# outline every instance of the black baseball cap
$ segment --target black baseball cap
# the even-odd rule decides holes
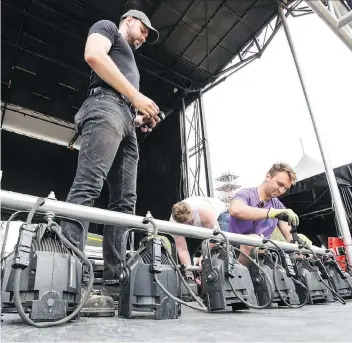
[[[149,33],[147,39],[148,42],[153,44],[154,42],[155,44],[159,37],[159,32],[152,26],[150,21],[146,14],[138,10],[130,10],[121,16],[120,21],[130,16],[134,18],[138,19],[149,29]]]

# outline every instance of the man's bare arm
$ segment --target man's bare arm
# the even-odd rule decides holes
[[[92,33],[88,38],[86,43],[84,56],[85,60],[100,78],[120,93],[127,97],[140,112],[146,115],[156,115],[159,111],[159,109],[153,101],[142,94],[133,86],[121,72],[108,54],[112,44],[110,40],[104,36],[98,33]]]
[[[174,239],[176,244],[176,248],[178,253],[178,258],[179,256],[180,263],[188,266],[192,265],[190,255],[188,249],[187,243],[185,237],[181,236],[173,236]]]
[[[214,209],[210,204],[206,203],[200,205],[198,209],[199,217],[201,221],[203,229],[204,228],[208,228],[210,229],[219,228],[217,220],[217,217]]]
[[[293,240],[293,238],[291,232],[290,234],[291,229],[291,225],[290,227],[287,222],[281,221],[278,222],[278,227],[282,234],[288,243],[289,242]]]
[[[242,220],[254,220],[267,219],[268,209],[264,209],[260,208],[252,207],[245,204],[244,201],[237,199],[233,199],[230,204],[229,211],[229,212],[231,216]]]

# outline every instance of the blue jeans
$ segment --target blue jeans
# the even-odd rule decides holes
[[[228,232],[229,230],[229,228],[230,216],[228,211],[227,211],[220,214],[217,220],[220,227],[221,231]]]
[[[200,249],[202,241],[200,239],[192,238],[187,237],[186,239],[188,250],[190,254],[191,257]],[[226,232],[228,232],[229,224],[230,220],[230,216],[228,211],[221,213],[217,219],[217,221],[220,227],[221,231]]]
[[[93,206],[95,199],[99,197],[105,180],[107,181],[109,192],[109,210],[132,214],[135,212],[137,167],[139,157],[137,141],[135,130],[133,123],[134,118],[127,104],[121,100],[114,91],[106,89],[87,97],[75,117],[76,130],[81,137],[81,143],[76,174],[74,181],[67,198],[67,202],[82,205]],[[121,239],[123,234],[128,228],[119,226],[105,225],[103,235],[104,283],[109,284],[118,283],[118,270],[120,263]],[[83,222],[84,230],[84,242],[79,242],[79,233],[78,228],[75,224],[64,222],[62,226],[62,231],[71,242],[83,249],[87,237],[89,222]]]

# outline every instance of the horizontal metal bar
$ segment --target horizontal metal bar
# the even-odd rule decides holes
[[[337,28],[341,28],[346,25],[352,21],[352,11],[350,11],[342,17],[339,18],[337,26],[339,27]]]
[[[117,225],[121,226],[141,229],[147,231],[153,227],[149,224],[143,224],[144,217],[80,205],[73,204],[55,200],[46,199],[45,204],[39,208],[38,213],[53,212],[58,215],[84,221],[88,221],[93,223],[100,224]],[[177,235],[202,239],[214,238],[211,230],[204,228],[193,227],[193,226],[155,219],[159,232],[173,235]],[[16,210],[30,210],[39,197],[9,191],[1,190],[0,193],[1,204],[2,208]],[[249,236],[225,232],[226,235],[231,243],[237,243],[247,245],[275,248],[271,243],[263,244],[260,237]],[[297,245],[285,242],[276,242],[282,249],[289,252],[300,251],[310,254],[310,250],[300,250]],[[317,254],[322,255],[326,254],[326,250],[322,248],[312,247],[313,251]],[[219,234],[218,239],[223,239]]]

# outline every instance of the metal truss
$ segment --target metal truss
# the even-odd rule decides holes
[[[14,104],[1,102],[1,108],[3,111],[6,105],[6,107],[5,111],[11,111],[22,114],[29,117],[37,119],[43,121],[69,129],[71,129],[75,131],[75,126],[73,123],[54,117],[22,107]]]
[[[4,120],[7,113],[9,111],[21,114],[21,115],[25,116],[42,121],[71,130],[72,130],[72,138],[67,146],[70,150],[74,150],[73,146],[76,141],[78,137],[74,124],[70,122],[54,117],[26,108],[13,104],[6,102],[1,102],[1,115],[2,113],[1,122],[1,129],[9,131],[13,131],[11,127],[4,127]],[[47,139],[40,137],[36,134],[30,135],[24,129],[22,132],[17,129],[13,132],[21,133],[27,136],[34,138],[43,140],[48,141]]]
[[[185,138],[181,140],[182,144],[186,144],[186,148],[183,148],[182,160],[185,166],[182,174],[189,173],[182,179],[187,180],[185,196],[190,196],[196,195],[205,196],[214,196],[213,182],[210,164],[209,151],[204,110],[203,106],[202,95],[225,80],[239,70],[261,56],[276,34],[282,25],[278,15],[266,25],[261,31],[254,35],[254,37],[235,57],[228,67],[219,73],[215,81],[207,87],[204,91],[200,91],[195,101],[188,107],[187,112],[184,108],[183,114],[184,118],[184,125],[181,119],[181,131],[184,131]],[[291,12],[296,12],[297,17],[302,9],[300,6],[301,0],[291,4],[290,8]],[[307,9],[303,8],[304,12]]]
[[[202,123],[205,123],[204,112],[202,105],[201,95],[190,105],[187,111],[184,111],[186,128],[187,132],[185,142],[187,149],[187,156],[183,152],[183,161],[188,161],[187,169],[189,175],[184,178],[188,180],[188,195],[208,195],[212,196],[213,192],[212,185],[212,178],[210,169],[209,150],[207,144],[207,135],[202,129]],[[254,35],[253,39],[245,46],[241,50],[227,67],[217,75],[216,79],[206,88],[200,94],[203,94],[224,81],[233,74],[261,56],[276,34],[282,26],[282,22],[278,14],[260,31]],[[286,10],[285,17],[289,16],[298,17],[314,13],[311,7],[311,1],[296,0],[296,1],[277,0],[278,6]],[[341,4],[336,3],[340,1],[334,1],[335,14],[339,12],[345,16],[344,21],[349,14],[341,8]]]
[[[230,64],[216,76],[216,80],[207,87],[204,91],[205,93],[220,83],[221,83],[236,72],[255,60],[261,57],[265,50],[282,26],[279,16],[278,15],[265,25],[261,30],[256,33],[251,41],[246,44],[234,58]],[[287,10],[286,17],[290,15],[297,17],[313,13],[309,8],[310,7],[304,5],[302,0],[298,0],[291,2],[289,6],[284,6]],[[279,6],[283,0],[277,0]]]
[[[182,144],[186,144],[186,148],[182,147],[183,155],[183,166],[186,171],[183,170],[183,174],[186,173],[187,184],[185,194],[185,196],[214,196],[214,193],[210,163],[209,149],[208,142],[203,100],[201,91],[200,90],[197,99],[197,100],[192,103],[186,112],[184,108],[181,124],[181,128],[183,128],[183,135]]]
[[[306,0],[307,5],[313,10],[348,48],[352,51],[352,8],[349,6],[352,6],[352,2],[343,0],[327,0],[323,1],[317,0]]]

